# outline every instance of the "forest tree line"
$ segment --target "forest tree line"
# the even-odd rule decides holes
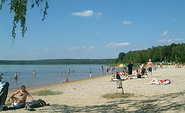
[[[173,43],[173,44],[161,46],[157,46],[155,47],[149,48],[145,50],[130,51],[127,53],[121,52],[116,60],[116,63],[127,63],[131,61],[135,63],[143,63],[148,62],[149,59],[152,59],[153,62],[185,62],[185,43],[177,44]]]
[[[51,65],[64,64],[107,64],[114,61],[116,59],[48,59],[44,60],[0,60],[0,65],[49,65],[47,64]]]

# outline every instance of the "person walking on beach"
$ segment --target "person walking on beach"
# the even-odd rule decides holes
[[[151,76],[152,78],[152,70],[153,64],[150,58],[148,64],[147,62],[148,72],[148,76]]]
[[[29,96],[31,100],[34,100],[32,96],[30,94],[26,89],[26,86],[22,85],[21,88],[22,89],[17,90],[14,94],[9,97],[8,102],[11,98],[13,101],[13,105],[19,108],[20,107],[24,107],[26,103],[27,96]],[[15,95],[16,95],[19,94],[19,98],[15,97]]]
[[[134,63],[130,62],[129,63],[127,66],[128,74],[128,78],[132,79],[132,70],[133,64]]]

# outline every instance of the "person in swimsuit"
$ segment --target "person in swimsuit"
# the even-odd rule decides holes
[[[147,62],[148,71],[148,75],[152,77],[152,70],[153,64],[150,58],[148,64]]]
[[[172,82],[168,79],[162,80],[158,80],[155,78],[154,77],[150,83],[146,83],[149,84],[151,84],[164,85],[170,84]]]
[[[13,105],[17,107],[24,107],[26,103],[27,96],[29,96],[32,101],[35,100],[33,98],[26,89],[27,88],[23,85],[22,84],[21,89],[17,90],[14,94],[9,97],[8,102],[11,98],[13,101]],[[15,95],[16,95],[19,94],[19,98],[15,97]]]

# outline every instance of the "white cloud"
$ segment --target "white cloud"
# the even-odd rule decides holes
[[[168,43],[179,42],[183,40],[184,39],[177,38],[175,39],[167,39],[159,40],[158,42],[164,43]]]
[[[128,21],[123,21],[124,26],[125,25],[132,24],[134,22]]]
[[[91,46],[87,47],[75,47],[67,48],[70,50],[85,50],[94,49],[96,47],[94,46]]]
[[[111,42],[104,47],[118,47],[127,46],[131,44],[127,42],[125,43],[115,43]]]
[[[93,10],[85,10],[87,11],[79,12],[75,12],[71,14],[75,16],[89,17],[96,16],[94,17],[98,18],[103,14],[100,12],[96,13],[95,14]]]
[[[165,31],[160,35],[164,36],[168,34],[168,31]]]

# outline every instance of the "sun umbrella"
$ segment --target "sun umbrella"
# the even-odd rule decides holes
[[[126,65],[124,64],[119,64],[115,67],[126,67]]]

